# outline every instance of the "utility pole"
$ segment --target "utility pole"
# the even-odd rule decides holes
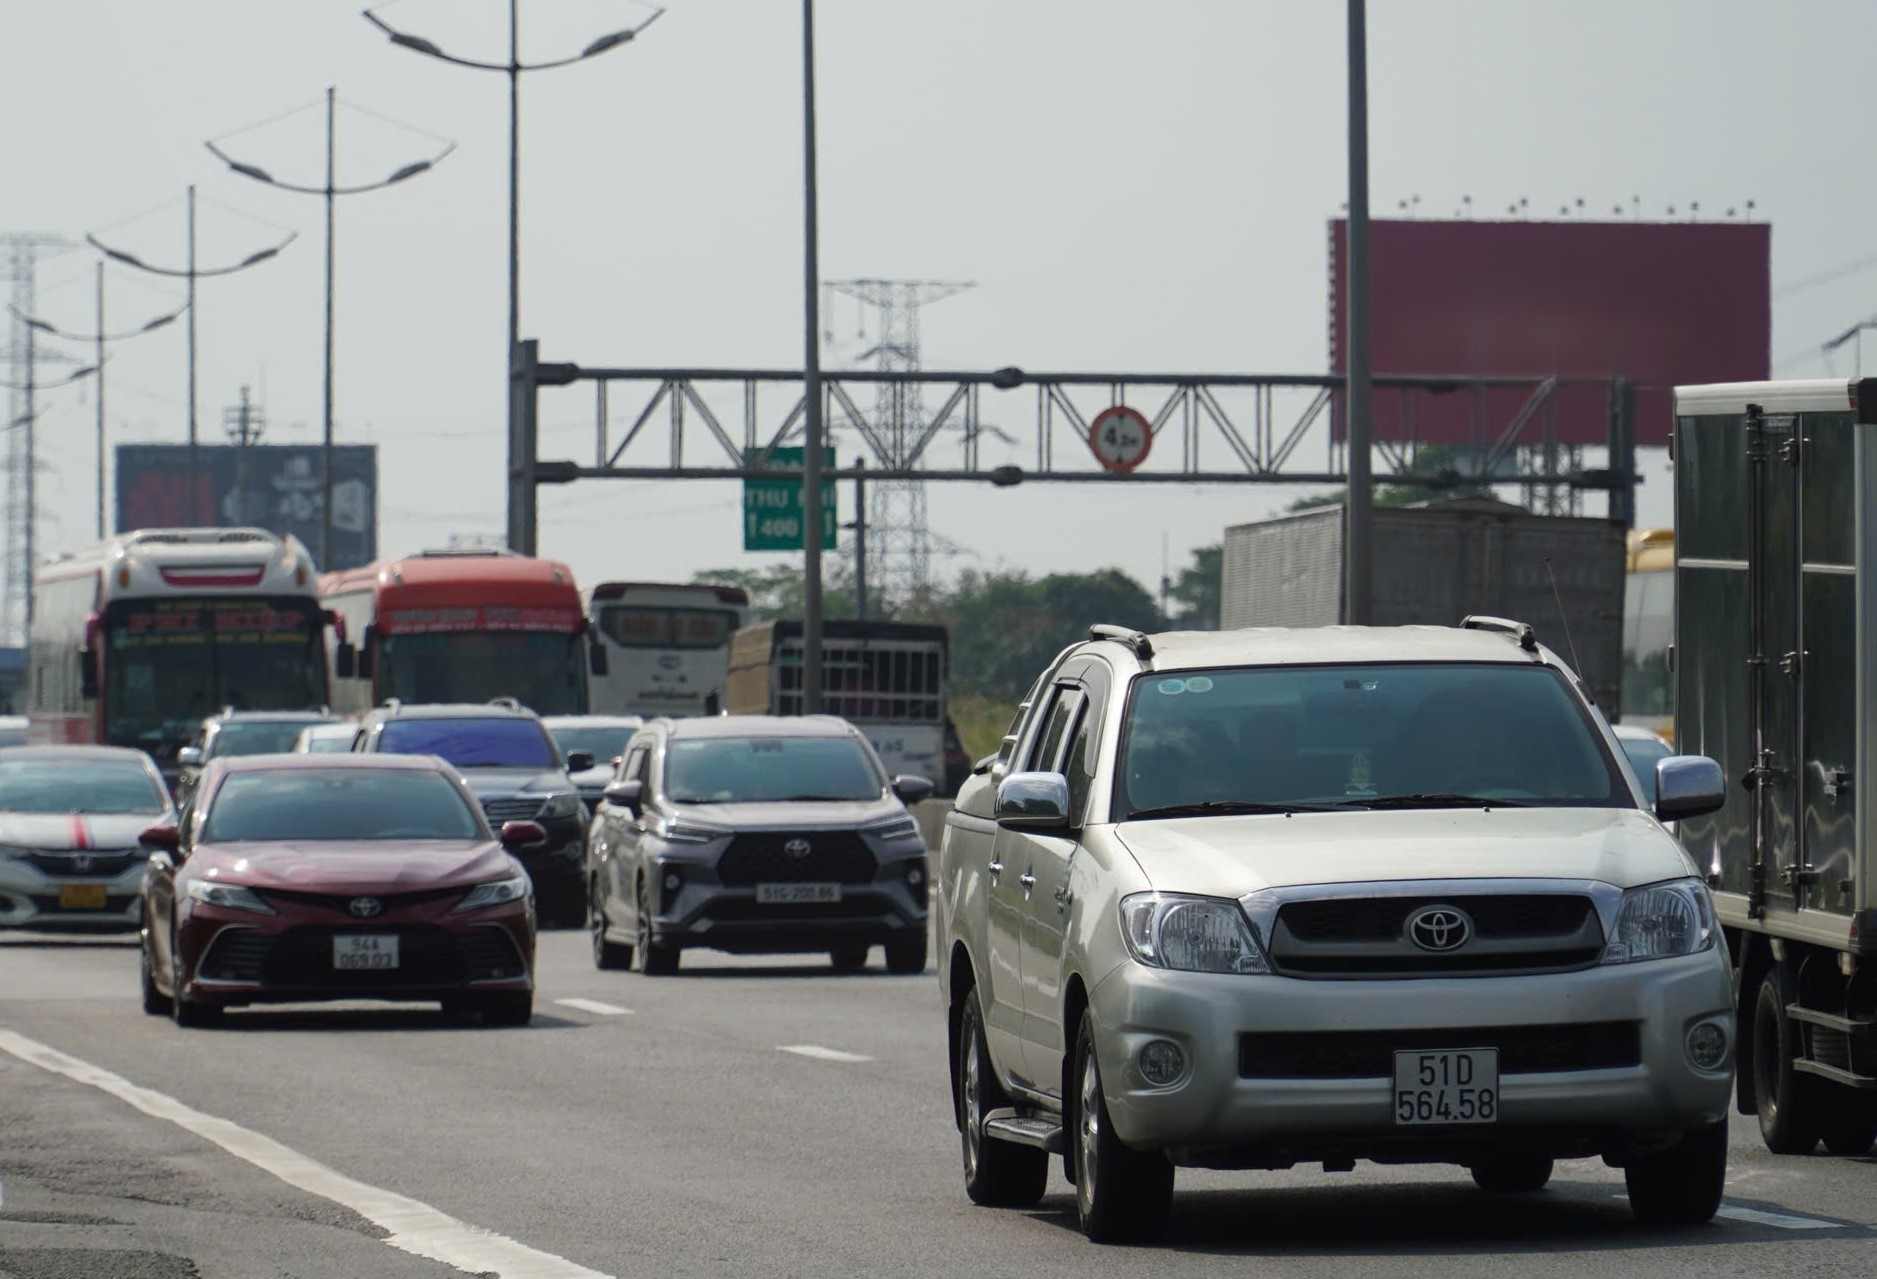
[[[25,396],[26,412],[24,424],[25,496],[24,559],[26,577],[25,588],[24,627],[29,647],[35,610],[34,576],[36,571],[35,530],[37,516],[36,495],[36,416],[35,395],[36,363],[34,331],[29,324],[25,334]]]
[[[1372,581],[1371,396],[1368,312],[1368,249],[1369,213],[1366,79],[1366,0],[1348,0],[1348,217],[1346,227],[1346,312],[1347,332],[1345,362],[1348,464],[1344,561],[1345,596],[1344,621],[1351,625],[1367,625],[1372,619],[1373,585]]]
[[[96,370],[96,422],[97,452],[96,504],[97,537],[101,543],[106,537],[106,478],[107,460],[104,362],[105,322],[104,261],[101,256],[96,264],[96,304],[97,326],[94,350],[94,366]]]
[[[867,547],[867,512],[864,474],[856,474],[854,478],[855,518],[847,527],[855,532],[854,557],[856,592],[856,620],[865,620],[867,613],[867,582],[866,569]],[[854,465],[857,472],[865,472],[866,460],[864,456],[857,457]]]
[[[197,395],[196,251],[195,186],[191,183],[187,189],[187,247],[186,251],[187,369],[188,418],[187,427],[190,521],[196,519],[198,410]]]
[[[335,144],[335,89],[329,85],[326,90],[326,157],[324,202],[325,222],[324,300],[324,352],[322,402],[321,523],[319,546],[319,564],[322,570],[332,568],[331,549],[333,485],[332,465],[334,441],[333,418],[334,362]]]
[[[802,713],[817,714],[821,711],[823,678],[822,649],[823,617],[821,543],[822,396],[819,358],[820,328],[818,309],[819,280],[813,15],[813,0],[803,0],[804,260],[804,403],[805,438],[803,473],[804,586]]]

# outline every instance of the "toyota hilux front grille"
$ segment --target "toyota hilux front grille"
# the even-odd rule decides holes
[[[1562,971],[1586,967],[1600,960],[1605,938],[1593,899],[1578,893],[1519,893],[1482,895],[1343,897],[1286,902],[1278,909],[1269,942],[1273,966],[1284,975],[1311,978],[1367,978],[1510,975]],[[1432,949],[1416,941],[1412,924],[1418,915],[1444,907],[1465,917],[1464,931],[1449,949]]]

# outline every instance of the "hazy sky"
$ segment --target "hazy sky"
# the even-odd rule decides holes
[[[924,313],[927,367],[1318,372],[1325,368],[1325,225],[1344,198],[1344,6],[1331,0],[819,0],[823,275],[970,278],[979,286]],[[230,262],[296,227],[302,234],[277,262],[201,287],[201,427],[209,440],[245,382],[264,400],[274,442],[316,441],[320,414],[321,206],[228,174],[200,144],[339,88],[341,97],[460,142],[433,174],[338,206],[338,411],[340,440],[380,446],[380,548],[391,554],[503,528],[506,100],[502,76],[452,68],[393,47],[344,0],[61,0],[11,8],[0,44],[0,99],[10,123],[0,228],[105,236],[153,261],[181,261],[184,184],[199,183],[201,262]],[[1501,208],[1524,195],[1538,212],[1581,197],[1597,212],[1640,192],[1646,216],[1699,201],[1705,215],[1752,198],[1773,227],[1775,374],[1850,373],[1849,349],[1828,370],[1818,343],[1877,309],[1872,153],[1877,6],[1863,0],[1782,4],[1655,0],[1373,0],[1370,6],[1372,186],[1378,216],[1415,194],[1422,217]],[[791,0],[674,0],[641,42],[583,65],[523,79],[523,335],[540,337],[545,358],[618,365],[800,365],[800,6]],[[932,486],[930,525],[961,550],[936,565],[1075,570],[1117,565],[1152,584],[1166,539],[1176,568],[1192,548],[1296,496],[1276,488]],[[543,491],[541,545],[587,580],[684,577],[702,567],[775,562],[740,550],[739,493],[734,484],[594,482]],[[108,383],[112,443],[184,438],[184,342],[177,326],[117,349]],[[63,391],[43,423],[42,545],[53,551],[91,539],[93,461],[89,392]],[[398,0],[384,16],[467,56],[500,60],[506,37],[502,0]],[[524,58],[562,56],[647,11],[630,0],[526,0]],[[289,181],[319,182],[323,119],[316,109],[227,140],[227,149]],[[432,139],[347,110],[340,114],[340,181],[368,181],[434,149]],[[91,328],[91,258],[76,250],[42,267],[40,313],[69,329]],[[591,457],[593,396],[590,387],[543,398],[543,457]],[[177,290],[113,269],[110,328],[138,322],[172,305]],[[843,303],[829,317],[835,366],[860,350],[856,311]],[[1669,496],[1658,461],[1640,497],[1645,521],[1666,521]],[[1029,395],[986,406],[1028,439]],[[637,415],[621,391],[612,416]]]

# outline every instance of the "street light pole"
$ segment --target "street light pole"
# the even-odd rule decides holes
[[[519,96],[520,73],[518,18],[519,0],[509,0],[509,64],[507,69],[509,81],[509,178],[507,358],[504,364],[512,368],[516,346],[520,339],[519,326]],[[518,461],[511,454],[510,461],[511,471]],[[511,446],[515,443],[511,433]]]
[[[804,405],[805,439],[803,477],[804,591],[802,713],[820,714],[823,682],[822,647],[823,614],[821,548],[821,459],[822,437],[818,299],[819,291],[817,181],[813,20],[813,0],[803,0],[804,262]]]
[[[97,473],[96,490],[98,539],[101,543],[106,535],[106,489],[105,474],[107,465],[104,357],[105,323],[104,260],[100,258],[96,264],[96,297],[97,329],[94,348],[94,366],[96,370],[96,407]]]
[[[1368,252],[1369,210],[1367,136],[1365,0],[1348,0],[1348,216],[1346,228],[1346,355],[1345,362],[1348,464],[1344,568],[1345,592],[1344,621],[1351,625],[1367,625],[1372,620],[1373,572],[1371,462],[1371,394],[1368,315]]]
[[[197,442],[197,388],[196,263],[195,186],[191,183],[187,189],[187,251],[186,255],[187,287],[186,305],[187,319],[188,446],[189,498],[190,518],[193,522],[196,505],[194,500],[198,473]]]

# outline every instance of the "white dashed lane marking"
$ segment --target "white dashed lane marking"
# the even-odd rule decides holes
[[[475,1274],[495,1274],[507,1279],[609,1279],[604,1274],[452,1217],[420,1201],[352,1179],[268,1137],[225,1119],[200,1112],[169,1096],[135,1084],[115,1074],[11,1031],[0,1030],[0,1049],[31,1065],[98,1089],[151,1116],[175,1124],[297,1188],[347,1207],[389,1232],[385,1244]]]
[[[788,1045],[777,1047],[781,1051],[814,1059],[843,1063],[863,1063],[873,1061],[871,1057],[846,1052],[817,1045]]]
[[[1751,1224],[1789,1230],[1857,1229],[1855,1224],[1766,1211],[1723,1203],[1716,1213],[1716,1217]],[[1613,1198],[1627,1201],[1628,1195],[1616,1194]]]
[[[634,1010],[584,998],[573,997],[553,1000],[554,1004],[601,1016],[631,1015]]]

